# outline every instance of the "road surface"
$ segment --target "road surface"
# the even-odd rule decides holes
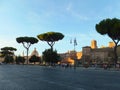
[[[46,67],[42,66],[26,65],[0,65],[0,90],[120,90],[120,71],[109,70],[105,70],[99,69],[101,70],[90,69],[78,68],[75,70],[72,68],[65,68],[67,69],[60,67]]]

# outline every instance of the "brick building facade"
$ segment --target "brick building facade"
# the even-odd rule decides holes
[[[109,45],[107,47],[103,47],[103,46],[100,48],[97,47],[97,41],[93,40],[92,42],[91,40],[91,46],[87,46],[82,48],[82,63],[87,63],[91,64],[98,63],[96,64],[107,63],[113,63],[114,52],[114,48],[115,44],[113,42],[109,42]]]

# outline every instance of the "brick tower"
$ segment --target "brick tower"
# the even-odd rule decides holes
[[[96,40],[92,40],[91,43],[91,48],[93,49],[97,48],[97,41]]]

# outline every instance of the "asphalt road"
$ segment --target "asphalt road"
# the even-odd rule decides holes
[[[75,70],[72,68],[63,68],[59,67],[55,68],[51,67],[33,66],[27,65],[0,65],[0,90],[120,90],[120,71],[106,70],[101,70],[88,69],[78,68]]]

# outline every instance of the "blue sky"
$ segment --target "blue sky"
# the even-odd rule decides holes
[[[95,27],[95,25],[101,21],[102,20],[108,18],[112,18],[117,17],[115,18],[120,18],[120,1],[118,0],[0,0],[0,48],[7,46],[11,46],[17,48],[17,51],[14,53],[20,56],[23,51],[26,52],[25,48],[23,48],[22,44],[18,44],[16,41],[16,37],[25,36],[35,37],[39,34],[51,31],[60,32],[64,34],[65,36],[63,40],[56,42],[55,46],[54,47],[58,52],[59,53],[63,53],[68,51],[69,50],[73,50],[73,44],[70,44],[70,39],[72,39],[76,38],[77,40],[78,45],[76,47],[76,51],[81,51],[82,47],[84,46],[88,46],[91,44],[91,40],[95,39],[97,42],[98,47],[103,46],[101,45],[108,46],[108,42],[112,41],[111,40],[110,38],[106,36],[102,36],[96,32]],[[36,47],[38,51],[41,55],[44,50],[50,48],[47,44],[46,42],[39,41],[38,43],[31,46],[29,54],[30,54],[35,47]]]

